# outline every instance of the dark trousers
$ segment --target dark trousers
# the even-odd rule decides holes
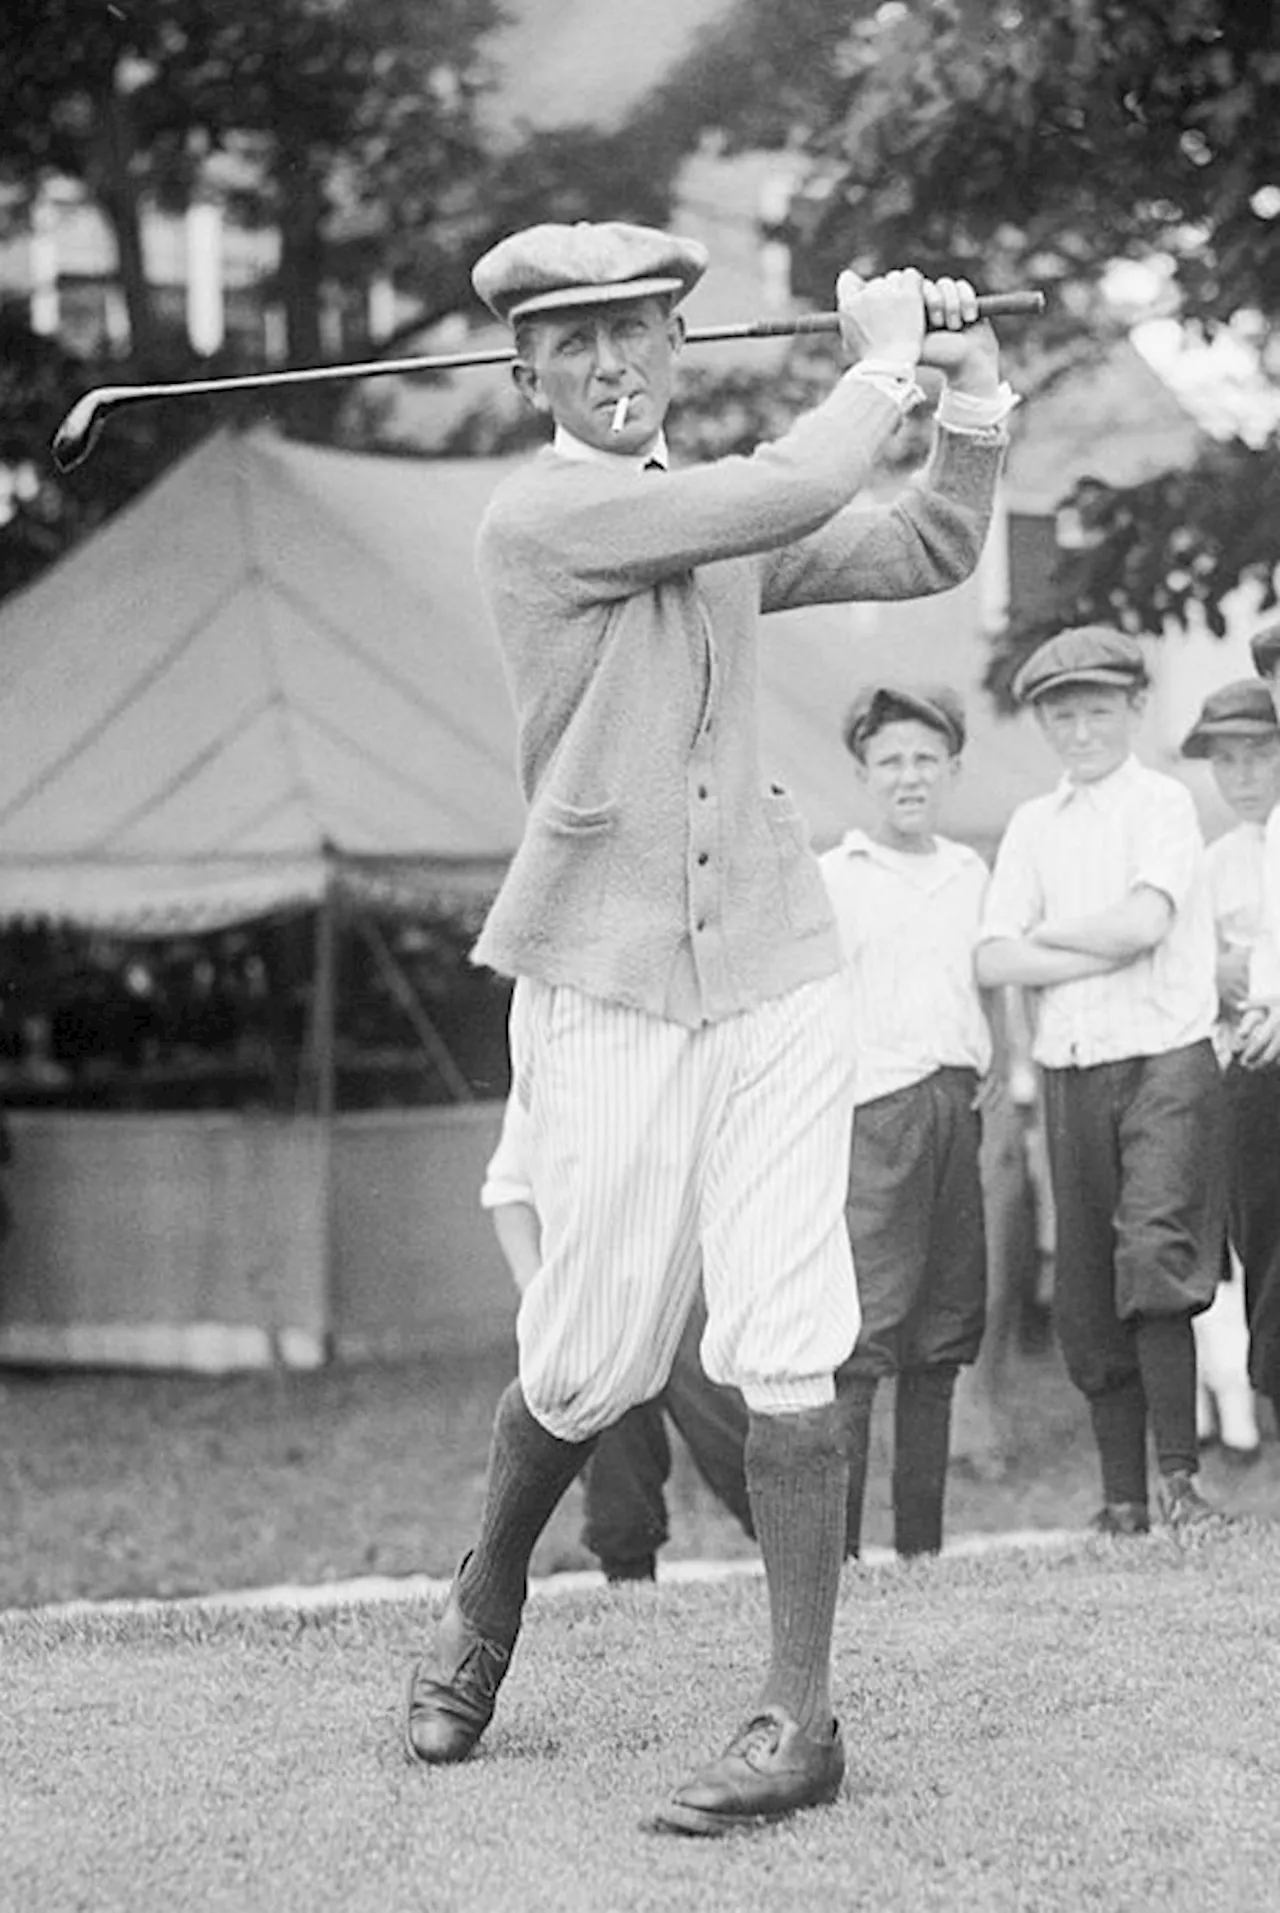
[[[903,1555],[937,1552],[941,1546],[952,1395],[959,1365],[973,1362],[981,1344],[986,1308],[986,1245],[980,1165],[981,1120],[974,1107],[978,1079],[971,1069],[941,1068],[919,1083],[860,1106],[855,1114],[847,1215],[862,1314],[858,1342],[836,1377],[850,1451],[845,1553],[859,1554],[874,1392],[881,1377],[896,1376],[892,1491],[895,1547]]]
[[[1226,1216],[1226,1107],[1221,1075],[1208,1040],[1166,1053],[1077,1069],[1047,1069],[1045,1075],[1046,1131],[1057,1221],[1054,1324],[1069,1376],[1091,1404],[1108,1500],[1144,1500],[1143,1431],[1148,1411],[1162,1469],[1195,1465],[1193,1316],[1210,1303],[1218,1280]]]
[[[1232,1063],[1224,1077],[1229,1120],[1229,1215],[1231,1239],[1244,1270],[1246,1309],[1250,1332],[1249,1375],[1254,1387],[1269,1397],[1280,1415],[1280,1068],[1250,1071]]]
[[[671,1451],[664,1418],[668,1415],[689,1449],[692,1460],[707,1485],[750,1536],[754,1533],[746,1483],[744,1453],[748,1413],[739,1390],[711,1383],[701,1366],[699,1347],[707,1316],[700,1291],[680,1341],[667,1386],[659,1397],[635,1407],[600,1436],[584,1477],[585,1520],[582,1539],[608,1572],[647,1564],[669,1537],[665,1491],[671,1468]]]
[[[978,1351],[984,1329],[986,1292],[986,1245],[979,1159],[981,1120],[973,1106],[978,1082],[973,1070],[944,1067],[921,1082],[858,1107],[855,1114],[847,1214],[862,1317],[859,1340],[841,1372],[884,1377],[911,1369],[972,1363]]]

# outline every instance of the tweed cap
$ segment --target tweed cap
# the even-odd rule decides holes
[[[1261,676],[1270,676],[1280,665],[1280,623],[1274,623],[1257,632],[1251,640],[1251,652],[1255,668]]]
[[[1269,689],[1258,678],[1232,681],[1207,696],[1195,723],[1182,743],[1181,754],[1188,758],[1204,758],[1210,755],[1214,737],[1265,737],[1280,738],[1280,728]]]
[[[511,234],[485,253],[472,269],[472,283],[477,294],[497,317],[509,323],[540,313],[666,293],[681,300],[699,280],[708,264],[708,253],[700,243],[650,227],[620,222],[543,224]]]
[[[855,696],[844,721],[843,736],[846,747],[856,756],[860,756],[863,746],[885,723],[893,721],[901,709],[944,735],[953,755],[963,750],[967,734],[963,706],[956,692],[947,685],[901,683],[891,680],[877,680],[863,685]]]
[[[1054,690],[1074,684],[1108,685],[1131,690],[1145,687],[1150,680],[1142,650],[1133,638],[1111,627],[1090,625],[1067,629],[1039,646],[1018,670],[1012,684],[1013,695],[1021,703],[1033,703]]]

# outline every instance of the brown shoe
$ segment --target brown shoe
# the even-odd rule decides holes
[[[653,1824],[660,1830],[712,1837],[738,1828],[775,1821],[802,1809],[832,1802],[839,1794],[845,1770],[844,1746],[838,1723],[833,1723],[830,1736],[821,1742],[811,1739],[782,1709],[768,1706],[748,1722],[720,1756],[683,1784],[655,1814]]]
[[[412,1667],[406,1688],[405,1745],[409,1759],[431,1765],[460,1762],[470,1754],[492,1718],[498,1691],[507,1671],[512,1650],[485,1638],[465,1619],[457,1603],[456,1592],[451,1593],[438,1625],[432,1648]]]

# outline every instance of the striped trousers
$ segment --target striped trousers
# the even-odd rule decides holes
[[[520,978],[513,993],[510,1036],[517,1095],[528,1113],[529,1170],[542,1230],[542,1267],[523,1295],[517,1325],[521,1382],[530,1410],[551,1433],[569,1442],[585,1440],[664,1387],[701,1272],[708,1309],[700,1356],[710,1379],[740,1387],[750,1410],[790,1413],[833,1399],[833,1372],[854,1346],[860,1318],[844,1211],[852,1120],[853,1042],[848,985],[833,975],[721,1021],[692,1029],[562,987]]]

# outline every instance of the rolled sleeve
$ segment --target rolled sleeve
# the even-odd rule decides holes
[[[978,944],[1024,936],[1044,917],[1043,893],[1031,846],[1029,833],[1021,813],[1015,813],[1000,844],[986,889],[977,938]]]
[[[1147,802],[1137,819],[1137,837],[1131,888],[1150,887],[1166,896],[1176,911],[1184,907],[1194,882],[1203,869],[1204,848],[1192,797],[1181,786],[1173,785],[1159,802]]]

